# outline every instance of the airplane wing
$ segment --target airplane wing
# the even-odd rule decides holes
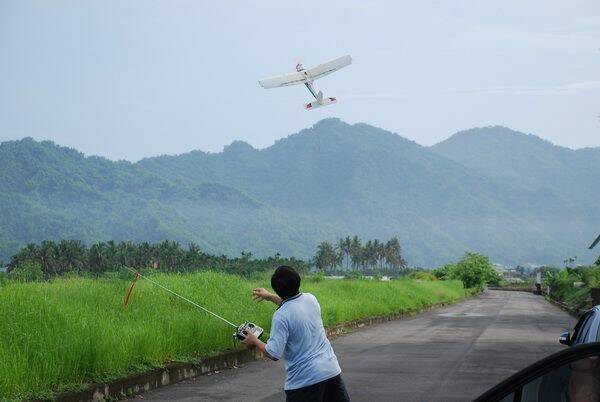
[[[600,235],[599,235],[590,246],[589,249],[593,249],[600,241]]]
[[[306,78],[305,74],[298,72],[294,72],[296,73],[292,73],[280,76],[267,78],[259,80],[259,84],[266,89],[279,87],[293,85],[302,84],[305,82]]]
[[[325,63],[319,65],[313,68],[306,70],[312,79],[317,79],[332,73],[352,63],[352,59],[350,55],[346,55]]]

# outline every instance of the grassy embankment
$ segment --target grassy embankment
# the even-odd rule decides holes
[[[123,309],[122,304],[129,282],[121,279],[100,279],[69,278],[43,283],[10,284],[0,285],[0,398],[50,397],[57,390],[76,389],[89,382],[100,381],[147,369],[174,360],[183,361],[209,355],[231,347],[233,329],[142,280],[138,282],[128,309]],[[459,281],[425,281],[403,280],[384,282],[364,280],[329,280],[313,281],[309,278],[303,282],[302,290],[316,295],[321,302],[323,319],[326,326],[361,318],[418,310],[442,301],[456,301],[466,295]],[[268,329],[274,306],[267,303],[253,304],[250,295],[252,287],[268,284],[213,272],[204,272],[190,275],[153,275],[155,280],[212,309],[235,323],[250,320]]]
[[[591,289],[600,287],[600,266],[582,266],[574,268],[556,269],[547,272],[544,276],[544,286],[550,288],[549,298],[565,303],[570,308],[575,311],[580,311],[582,310],[592,308]]]

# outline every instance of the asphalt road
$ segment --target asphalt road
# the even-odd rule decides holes
[[[557,340],[560,333],[573,327],[575,320],[556,307],[548,303],[541,297],[522,292],[500,291],[489,291],[481,296],[449,307],[427,312],[421,315],[365,328],[334,340],[333,345],[343,370],[343,376],[353,401],[464,401],[472,399],[511,374],[545,356],[563,348]],[[284,401],[285,395],[283,391],[284,372],[282,362],[256,361],[239,368],[201,377],[146,393],[141,398],[153,400],[187,400]]]

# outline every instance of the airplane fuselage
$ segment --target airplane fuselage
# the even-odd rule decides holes
[[[322,92],[318,91],[314,85],[312,79],[302,65],[303,64],[297,63],[296,68],[297,72],[303,73],[305,77],[305,81],[304,84],[316,100],[321,104],[323,99]]]

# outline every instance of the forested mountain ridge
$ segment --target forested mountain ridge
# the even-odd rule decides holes
[[[206,251],[238,254],[240,248],[249,249],[255,244],[263,245],[260,240],[254,242],[254,236],[265,236],[271,233],[280,234],[284,240],[293,232],[279,214],[236,189],[221,184],[208,182],[187,183],[173,179],[165,179],[128,162],[113,162],[104,158],[88,157],[72,149],[60,147],[49,141],[39,142],[28,138],[0,144],[0,229],[0,258],[6,259],[26,242],[39,242],[45,239],[78,239],[88,243],[100,240],[127,239],[138,241],[159,241],[165,239],[174,239],[184,242],[194,240]],[[289,249],[290,253],[298,250]]]
[[[260,150],[238,140],[219,153],[191,152],[183,155],[146,158],[137,163],[115,162],[96,157],[86,157],[74,150],[28,139],[0,144],[0,195],[9,202],[0,207],[2,226],[10,228],[0,234],[0,256],[6,258],[18,245],[47,238],[79,238],[87,242],[112,238],[157,241],[167,238],[183,242],[194,241],[209,252],[235,254],[245,250],[261,255],[279,253],[304,257],[310,256],[318,242],[352,234],[370,238],[399,237],[409,264],[433,266],[455,258],[467,250],[489,253],[495,261],[505,263],[559,263],[568,256],[593,259],[583,248],[595,234],[600,217],[592,205],[597,196],[600,152],[595,148],[575,151],[554,146],[540,139],[498,127],[475,129],[458,134],[433,147],[425,147],[387,131],[364,124],[349,125],[337,119],[327,119]]]
[[[496,126],[462,131],[430,148],[440,154],[490,177],[525,187],[536,189],[546,189],[569,199],[575,196],[600,197],[600,148],[587,148],[575,150],[558,146],[533,135],[517,132],[504,127]]]

